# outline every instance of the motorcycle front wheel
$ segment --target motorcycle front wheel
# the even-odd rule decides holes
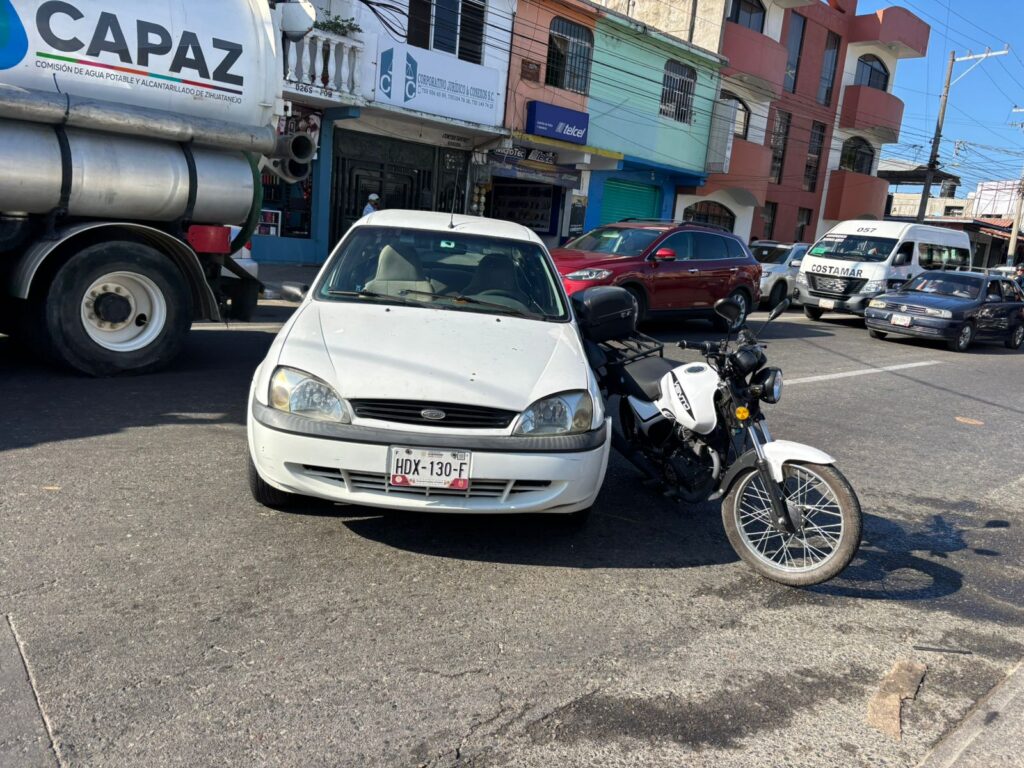
[[[801,512],[803,526],[793,533],[779,531],[771,524],[772,512],[770,497],[759,473],[754,469],[737,479],[722,505],[723,524],[730,543],[739,556],[763,577],[786,585],[801,587],[823,583],[838,575],[853,559],[861,543],[862,515],[859,502],[853,488],[843,475],[832,466],[793,462],[784,464],[782,487],[790,504]]]

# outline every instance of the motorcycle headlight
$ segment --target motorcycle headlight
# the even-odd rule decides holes
[[[797,274],[796,279],[796,283],[801,286],[808,286],[808,281],[805,273],[801,271]]]
[[[925,314],[929,316],[946,319],[952,319],[952,311],[945,309],[925,308]]]
[[[348,424],[352,421],[347,405],[328,384],[310,374],[298,370],[285,367],[278,367],[271,380],[269,396],[270,405],[275,409],[314,419]]]
[[[884,309],[886,306],[886,301],[879,299],[872,299],[869,303],[869,307],[879,309]]]
[[[777,403],[781,397],[783,386],[783,375],[781,370],[777,368],[765,368],[757,373],[751,383],[759,387],[759,398],[765,402],[770,403]]]
[[[593,281],[606,279],[613,274],[610,270],[591,268],[585,268],[566,275],[567,279],[578,281]]]
[[[589,431],[592,427],[594,412],[593,401],[589,391],[572,391],[551,396],[535,402],[521,414],[514,431],[515,435],[575,434]]]
[[[863,293],[877,293],[883,291],[885,288],[885,280],[869,280],[864,286],[862,290]]]

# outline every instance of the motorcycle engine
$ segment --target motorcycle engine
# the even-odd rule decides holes
[[[711,449],[702,444],[684,443],[665,456],[664,469],[668,483],[676,490],[683,499],[689,502],[704,501],[712,491],[716,481],[716,465],[710,455]]]

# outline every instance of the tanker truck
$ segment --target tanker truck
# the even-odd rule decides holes
[[[290,182],[306,177],[315,148],[308,135],[280,136],[276,126],[286,107],[282,99],[281,31],[296,41],[308,33],[317,17],[309,0],[270,3],[266,0],[0,0],[0,330],[36,353],[93,376],[155,371],[174,360],[193,321],[243,317],[253,309],[259,284],[229,256],[247,243],[258,221],[262,198],[261,169],[275,172]]]

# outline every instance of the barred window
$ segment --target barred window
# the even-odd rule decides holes
[[[593,33],[584,26],[556,16],[552,21],[549,30],[549,40],[545,81],[548,85],[583,94],[588,92],[591,70],[593,43]]]
[[[803,185],[803,190],[812,192],[816,190],[825,135],[827,129],[825,124],[815,121],[812,125],[809,136],[808,151],[804,174]]]
[[[666,63],[664,71],[661,98],[660,114],[683,123],[691,124],[693,120],[693,103],[697,77],[695,69],[678,61],[669,59]]]

